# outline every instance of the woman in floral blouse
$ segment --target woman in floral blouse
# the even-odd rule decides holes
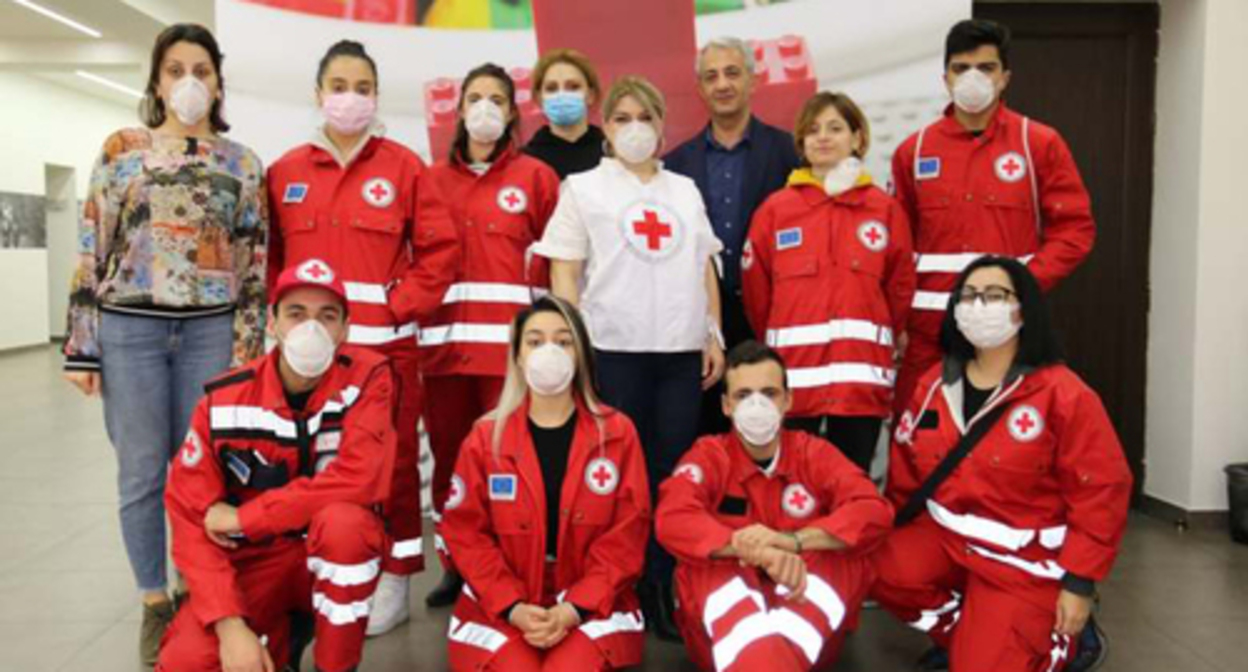
[[[170,26],[156,40],[141,114],[145,127],[118,131],[108,138],[93,172],[79,232],[79,264],[72,283],[64,376],[86,395],[102,394],[107,432],[118,456],[121,524],[126,549],[145,607],[139,650],[145,662],[154,663],[162,631],[173,611],[167,594],[166,547],[163,495],[167,463],[187,431],[190,415],[208,378],[262,353],[267,212],[262,163],[251,150],[219,135],[229,129],[222,116],[224,93],[220,51],[211,33],[202,26],[185,24]]]

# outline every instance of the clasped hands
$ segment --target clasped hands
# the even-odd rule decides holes
[[[576,608],[571,604],[564,602],[548,608],[521,602],[512,607],[507,620],[522,633],[526,642],[535,648],[544,649],[552,648],[561,642],[571,630],[580,625],[581,618]]]
[[[797,552],[800,547],[794,534],[784,533],[773,530],[764,525],[756,523],[734,532],[729,545],[742,566],[755,567],[762,570],[776,583],[790,591],[783,597],[790,600],[803,601],[807,583],[807,569],[805,561]]]

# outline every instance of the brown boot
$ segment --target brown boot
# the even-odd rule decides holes
[[[142,664],[151,667],[157,662],[161,642],[166,631],[174,616],[174,604],[170,601],[164,601],[153,604],[144,604],[140,635],[139,648],[140,660]]]

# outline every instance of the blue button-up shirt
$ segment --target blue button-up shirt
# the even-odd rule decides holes
[[[743,207],[743,196],[744,175],[749,157],[751,143],[748,130],[739,142],[731,149],[726,148],[714,138],[709,125],[704,132],[707,145],[706,164],[708,215],[714,232],[724,245],[722,256],[725,286],[737,292],[740,286],[740,260],[747,233],[748,225]]]

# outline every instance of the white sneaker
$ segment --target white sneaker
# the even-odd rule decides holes
[[[371,637],[382,635],[392,630],[409,619],[409,577],[383,572],[370,602],[370,611],[368,624],[366,630],[366,636]]]

